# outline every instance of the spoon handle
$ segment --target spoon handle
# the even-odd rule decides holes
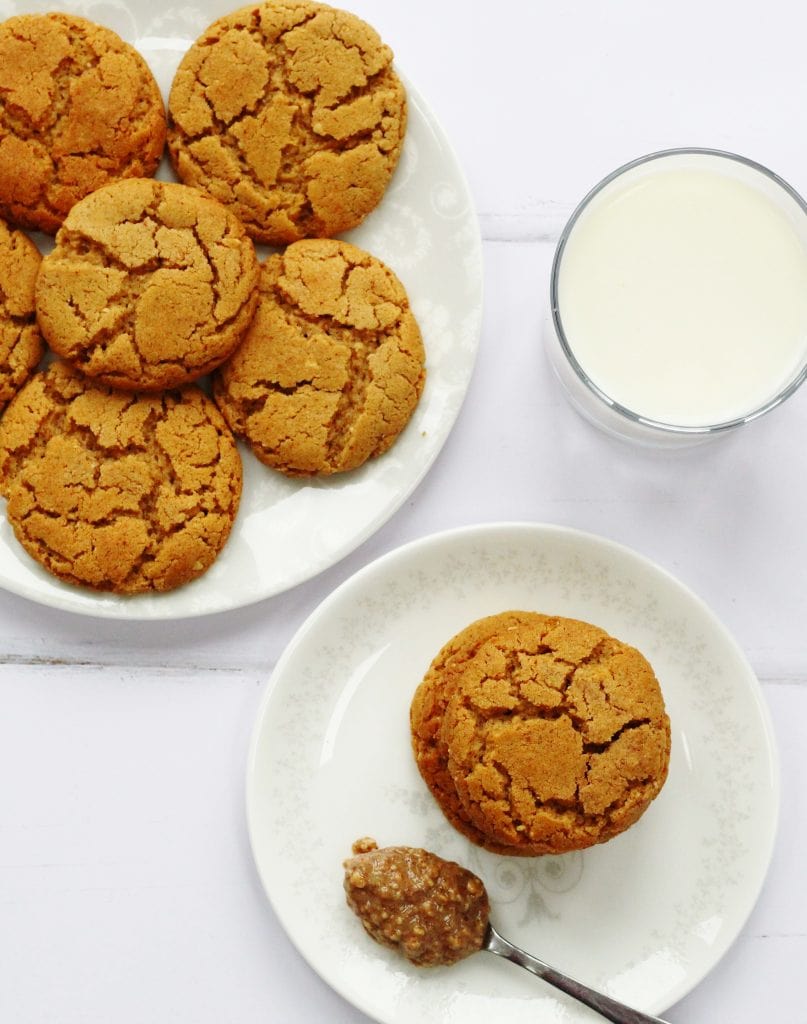
[[[482,948],[520,966],[596,1011],[613,1024],[666,1024],[661,1019],[630,1008],[619,1002],[586,986],[562,973],[508,941],[498,934],[489,924],[484,943]]]

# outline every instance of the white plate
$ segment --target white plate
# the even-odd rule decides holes
[[[247,813],[253,852],[266,893],[290,938],[318,973],[356,1007],[385,1024],[534,1024],[592,1020],[591,1014],[516,968],[481,953],[452,968],[419,970],[371,941],[343,901],[341,863],[354,839],[370,834],[381,844],[421,845],[476,870],[490,889],[493,919],[504,935],[579,979],[647,1012],[659,1013],[683,996],[712,968],[738,934],[759,893],[772,851],[778,812],[778,762],[770,722],[758,682],[738,646],[706,606],[679,582],[634,552],[598,537],[558,527],[529,524],[499,524],[461,529],[414,542],[372,563],[339,587],[310,617],[281,657],[261,705],[248,762]],[[610,842],[581,853],[531,859],[501,857],[477,849],[449,826],[419,776],[409,747],[408,710],[413,693],[434,654],[449,637],[477,617],[513,608],[562,614],[592,621],[646,653],[662,684],[673,732],[670,776],[661,794],[634,827]]]
[[[415,89],[407,82],[409,105],[408,129],[401,160],[383,201],[360,227],[342,236],[382,258],[402,280],[423,333],[427,359],[427,380],[422,398],[406,429],[388,453],[350,474],[308,482],[291,480],[263,466],[243,447],[244,483],[241,506],[228,544],[211,569],[198,580],[169,594],[128,597],[99,594],[63,584],[38,567],[18,545],[5,516],[5,502],[0,499],[0,587],[41,603],[89,615],[135,619],[180,618],[232,609],[280,593],[333,565],[383,525],[413,491],[435,459],[450,432],[466,392],[475,360],[481,324],[482,278],[481,243],[478,224],[464,176],[438,122]],[[166,97],[177,65],[186,49],[211,21],[239,5],[228,0],[200,0],[164,5],[142,0],[28,4],[0,0],[0,20],[17,13],[62,9],[91,18],[117,31],[144,54]],[[165,166],[159,176],[171,177]]]

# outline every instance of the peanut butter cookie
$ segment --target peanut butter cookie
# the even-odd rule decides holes
[[[334,240],[303,240],[268,258],[262,268],[258,310],[243,343],[214,376],[214,396],[235,435],[245,438],[261,461],[290,476],[336,473],[353,469],[388,450],[408,421],[420,397],[424,381],[424,352],[420,332],[401,282],[381,261],[351,244]]]
[[[193,188],[151,179],[132,179],[103,187],[74,206],[58,233],[54,250],[43,260],[36,287],[37,316],[43,334],[53,350],[89,376],[116,388],[153,391],[182,385],[211,371],[233,351],[250,323],[257,300],[259,267],[253,244],[236,218],[219,203]]]
[[[0,492],[8,499],[7,516],[20,543],[44,568],[66,582],[124,594],[172,589],[201,575],[212,564],[229,535],[241,495],[241,463],[235,442],[213,402],[196,386],[157,395],[137,395],[95,385],[66,364],[57,362],[31,379],[10,404],[0,424]]]
[[[44,345],[35,320],[34,294],[36,278],[41,260],[39,251],[32,241],[20,231],[13,231],[0,219],[0,412],[33,372],[43,355]]]
[[[406,125],[406,92],[391,66],[393,54],[370,26],[349,13],[309,0],[274,0],[245,7],[213,23],[189,50],[178,68],[169,97],[169,151],[176,172],[184,182],[204,189],[233,209],[256,240],[280,246],[305,237],[329,237],[358,225],[380,201],[400,156]]]
[[[636,821],[659,792],[667,776],[670,748],[670,728],[658,682],[647,660],[636,650],[586,622],[516,610],[478,620],[449,641],[437,655],[417,691],[411,707],[412,746],[421,774],[451,823],[473,841],[495,852],[513,855],[535,855],[580,849],[612,838]]]
[[[25,227],[54,234],[73,204],[97,188],[119,178],[149,176],[156,170],[164,149],[166,127],[163,100],[155,80],[141,55],[112,31],[83,18],[63,13],[12,16],[0,25],[0,214]]]

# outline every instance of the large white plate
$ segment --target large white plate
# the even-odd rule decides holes
[[[201,579],[168,594],[125,597],[95,593],[63,584],[39,568],[19,546],[5,517],[5,502],[0,499],[0,587],[42,603],[89,615],[123,618],[180,618],[231,609],[277,594],[319,573],[346,555],[387,521],[423,478],[448,436],[464,398],[475,361],[481,322],[482,280],[481,244],[478,224],[464,176],[438,122],[415,89],[407,82],[409,105],[408,129],[401,161],[380,205],[359,228],[342,236],[382,258],[403,281],[423,334],[427,357],[427,383],[412,420],[389,453],[350,474],[310,482],[292,481],[265,467],[243,448],[244,483],[241,507],[228,544],[211,569]],[[0,0],[0,20],[17,13],[64,9],[107,25],[141,50],[167,98],[175,68],[189,45],[213,19],[239,6],[235,0],[198,0],[160,5],[143,0],[27,4]],[[159,176],[171,177],[165,165]]]
[[[640,555],[604,539],[563,528],[530,524],[499,524],[461,529],[414,542],[372,563],[339,587],[310,617],[281,657],[261,705],[248,761],[247,816],[254,857],[266,892],[288,935],[319,974],[354,1005],[385,1024],[534,1024],[593,1020],[591,1014],[513,966],[481,953],[452,968],[419,970],[371,941],[343,901],[341,862],[358,836],[373,835],[379,843],[423,846],[475,869],[490,890],[493,921],[507,937],[574,976],[638,1008],[657,1014],[684,995],[713,967],[740,931],[758,895],[772,852],[779,801],[778,762],[770,722],[758,682],[736,643],[704,604],[676,580]],[[635,826],[609,843],[582,852],[534,859],[506,858],[478,850],[449,826],[418,775],[409,747],[408,708],[414,691],[435,652],[450,636],[479,616],[514,608],[556,613],[590,620],[645,652],[661,680],[673,733],[670,775],[661,794]]]

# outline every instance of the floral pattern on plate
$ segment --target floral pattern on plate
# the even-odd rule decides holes
[[[778,813],[778,761],[769,719],[759,684],[738,645],[705,605],[673,577],[631,550],[590,534],[539,524],[492,524],[430,536],[390,553],[358,572],[321,604],[291,642],[272,675],[256,724],[248,767],[247,808],[253,852],[268,897],[292,940],[326,981],[367,1014],[387,1024],[585,1021],[591,1016],[532,979],[480,955],[444,971],[420,972],[370,941],[343,902],[340,866],[354,839],[369,833],[380,843],[423,846],[474,869],[490,889],[493,921],[507,937],[581,980],[641,1009],[657,1014],[687,993],[713,967],[738,934],[758,895],[771,855]],[[583,618],[644,651],[660,679],[672,723],[673,745],[670,774],[663,791],[636,825],[608,843],[570,855],[529,859],[497,856],[472,845],[449,826],[419,776],[410,750],[408,711],[412,696],[433,655],[449,637],[475,618],[512,607]]]

